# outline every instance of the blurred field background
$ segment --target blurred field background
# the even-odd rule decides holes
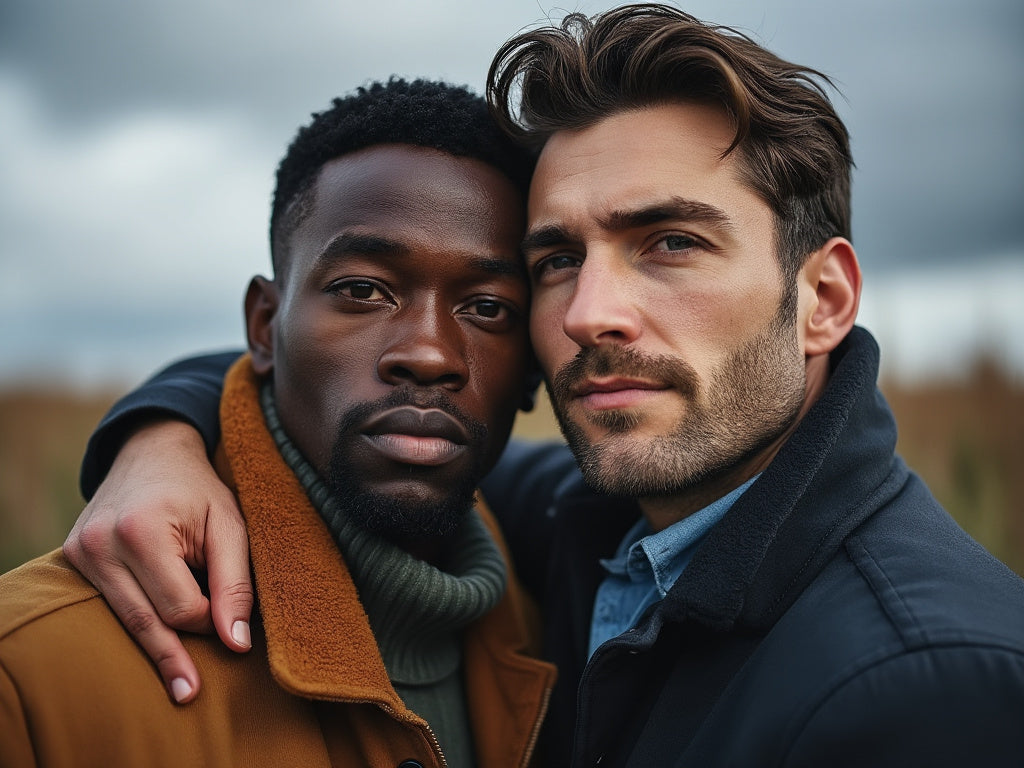
[[[883,388],[895,411],[900,431],[899,451],[963,527],[1016,572],[1024,575],[1024,380],[1005,374],[996,363],[982,361],[959,383],[883,384]],[[0,572],[60,545],[83,505],[77,483],[79,462],[90,431],[120,392],[76,396],[65,392],[11,388],[0,391]],[[558,436],[549,407],[544,400],[532,414],[521,416],[515,432],[529,438]]]

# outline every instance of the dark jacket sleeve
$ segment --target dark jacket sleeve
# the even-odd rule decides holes
[[[106,475],[123,443],[132,431],[147,420],[163,417],[177,418],[191,424],[201,433],[211,455],[219,439],[219,405],[224,375],[232,363],[242,354],[241,349],[185,359],[168,366],[118,401],[104,417],[88,442],[80,473],[80,489],[84,498],[90,499]]]
[[[514,440],[509,443],[497,464],[480,484],[482,495],[500,524],[518,573],[527,590],[537,597],[543,594],[550,548],[559,500],[582,489],[582,480],[571,452],[564,444],[553,442],[531,442]]]

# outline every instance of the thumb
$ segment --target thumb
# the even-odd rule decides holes
[[[249,565],[248,543],[245,525],[232,495],[210,507],[204,539],[204,557],[207,569],[212,619],[219,637],[230,648],[238,652],[248,651],[251,646],[249,624],[253,603],[253,590]]]

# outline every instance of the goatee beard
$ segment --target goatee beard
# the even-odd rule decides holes
[[[486,426],[465,414],[439,392],[426,395],[408,388],[394,390],[385,398],[355,406],[344,415],[337,432],[325,481],[330,488],[341,513],[349,520],[367,530],[397,543],[427,539],[447,538],[454,534],[473,505],[475,492],[484,472],[482,468],[487,432]],[[469,449],[474,459],[472,468],[447,488],[445,495],[438,499],[424,500],[411,493],[404,495],[389,494],[367,487],[362,476],[355,472],[346,452],[351,443],[351,431],[377,412],[407,405],[442,410],[460,421],[470,436]],[[428,476],[431,468],[410,465],[408,469],[410,480],[419,475]]]

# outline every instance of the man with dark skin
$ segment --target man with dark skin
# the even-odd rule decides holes
[[[868,333],[855,326],[862,276],[850,238],[849,139],[815,72],[786,62],[734,31],[711,27],[665,5],[632,6],[523,33],[500,49],[490,71],[488,95],[508,131],[541,151],[531,187],[523,252],[532,287],[531,338],[572,456],[563,447],[511,445],[481,487],[494,503],[525,584],[543,601],[546,656],[560,666],[541,753],[554,765],[1017,765],[1024,747],[1024,583],[961,531],[896,455],[896,426],[876,386],[878,349]],[[175,481],[139,491],[147,467],[170,463],[174,475],[207,473],[201,444],[167,453],[149,436],[129,442],[113,467],[111,490],[95,497],[67,546],[114,599],[150,617],[146,631],[177,606],[194,619],[208,615],[189,579],[175,578],[164,559],[184,556],[174,529],[200,530],[207,520],[232,517],[206,483],[180,500]],[[178,383],[165,377],[144,392],[202,428],[200,408],[174,407]],[[243,589],[213,609],[218,631],[248,615]],[[117,528],[156,531],[160,554],[131,544]],[[215,364],[194,363],[188,392],[219,377]],[[182,653],[167,639],[168,668],[191,674]],[[129,399],[104,429],[147,411]],[[124,598],[142,582],[156,604]],[[87,458],[87,468],[109,462],[111,451]],[[161,423],[160,435],[191,428]],[[158,521],[153,506],[176,510]]]
[[[536,658],[539,642],[527,599],[510,568],[495,521],[482,505],[474,505],[475,489],[507,442],[516,409],[529,401],[536,379],[527,334],[529,290],[518,253],[531,159],[498,131],[481,98],[442,83],[393,80],[339,99],[300,131],[279,168],[271,226],[274,278],[253,277],[244,300],[249,353],[231,366],[220,401],[221,444],[214,460],[244,515],[257,598],[254,620],[233,627],[248,655],[226,655],[215,637],[182,638],[212,688],[193,707],[179,707],[161,692],[148,659],[95,590],[57,551],[0,577],[0,766],[319,765],[517,767],[529,763],[554,679],[554,668]],[[169,690],[176,701],[194,698],[188,679],[174,678]]]

